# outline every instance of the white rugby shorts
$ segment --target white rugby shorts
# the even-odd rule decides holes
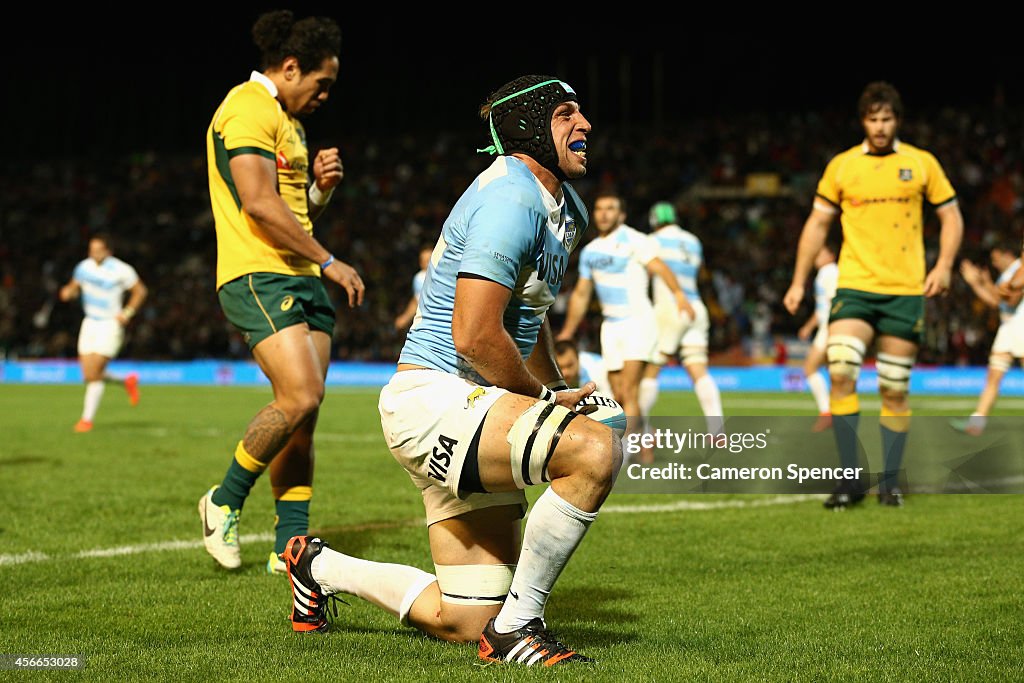
[[[995,354],[1009,354],[1018,359],[1024,358],[1024,319],[1014,317],[1000,325],[993,342],[990,353]]]
[[[428,525],[474,510],[497,506],[519,504],[525,514],[527,504],[524,491],[493,493],[472,493],[460,491],[459,483],[468,450],[475,434],[493,405],[507,390],[492,386],[481,386],[452,374],[432,369],[414,369],[396,372],[381,392],[378,406],[385,440],[395,459],[405,468],[413,482],[422,493]]]
[[[658,351],[660,355],[659,362],[664,363],[684,347],[708,347],[709,317],[706,307],[701,300],[690,299],[690,303],[697,317],[692,320],[678,310],[674,300],[657,306],[655,310],[658,329]]]
[[[85,317],[82,322],[78,340],[78,352],[80,356],[90,354],[97,354],[110,358],[115,358],[121,349],[124,339],[124,328],[117,319],[107,319],[103,320]]]
[[[653,310],[642,315],[621,320],[603,322],[600,330],[601,352],[606,371],[611,372],[621,371],[626,361],[656,362],[657,358],[657,348],[658,336],[656,319]]]

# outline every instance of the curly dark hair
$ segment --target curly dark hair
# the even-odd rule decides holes
[[[890,83],[883,81],[876,81],[868,84],[861,95],[858,102],[858,112],[861,119],[874,112],[884,106],[889,106],[897,119],[902,119],[903,113],[903,105],[898,91]]]
[[[295,57],[302,72],[314,71],[320,67],[324,59],[340,55],[341,35],[340,29],[333,19],[326,17],[309,17],[296,21],[292,12],[288,10],[277,10],[261,14],[252,27],[252,37],[261,54],[261,70],[280,65],[289,56]]]

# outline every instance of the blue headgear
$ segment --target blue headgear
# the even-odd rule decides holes
[[[554,109],[563,102],[578,101],[574,90],[565,82],[551,76],[527,75],[507,83],[492,95],[488,124],[492,145],[479,151],[494,154],[509,154],[523,151],[561,180],[566,179],[558,165],[558,154],[550,134],[551,119]]]

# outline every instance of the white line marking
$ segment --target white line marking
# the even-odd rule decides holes
[[[343,433],[321,432],[317,431],[314,436],[315,441],[359,443],[369,443],[378,442],[383,445],[385,443],[383,434],[359,433]]]
[[[104,557],[111,557],[151,552],[170,551],[204,547],[203,541],[189,540],[175,540],[162,542],[81,551],[70,556],[77,559]],[[240,535],[240,542],[259,542],[275,540],[274,533],[265,532],[254,534]]]
[[[49,555],[35,550],[15,555],[0,555],[0,567],[57,560],[103,558],[148,553],[203,548],[203,540],[188,539],[84,550],[66,555]],[[820,500],[822,496],[804,495],[790,495],[749,501],[740,499],[702,502],[698,501],[678,501],[671,503],[652,505],[609,505],[602,508],[602,514],[659,512],[695,511],[736,508],[749,508],[800,503],[809,500]],[[320,529],[324,532],[365,530],[370,529],[386,529],[424,525],[424,519],[395,522],[366,524]],[[269,532],[243,534],[240,538],[241,543],[273,541],[276,535]]]
[[[614,513],[632,514],[636,513],[715,510],[722,509],[753,508],[793,504],[813,500],[821,500],[825,497],[820,495],[794,494],[776,496],[771,498],[751,500],[734,499],[702,502],[685,500],[655,505],[609,505],[601,507],[601,514]]]
[[[43,553],[34,551],[30,551],[25,553],[16,555],[0,555],[0,566],[4,566],[47,561],[53,558]]]
[[[815,411],[813,400],[809,395],[807,399],[787,398],[759,399],[729,398],[728,394],[723,394],[723,405],[728,419],[729,408],[749,409],[753,408],[774,410],[779,409],[805,409],[809,411]],[[918,397],[910,396],[911,408],[939,410],[968,410],[976,407],[977,397],[949,398],[927,397]],[[1002,398],[997,402],[1000,409],[1024,409],[1024,399]],[[882,406],[879,398],[860,398],[860,407],[870,410],[877,410]]]
[[[724,509],[750,509],[823,500],[824,494],[789,494],[751,500],[737,499],[706,501],[685,500],[653,505],[606,505],[601,509],[601,514],[632,514],[719,510]],[[57,560],[102,558],[158,552],[203,548],[203,540],[172,540],[161,542],[85,550],[62,556],[55,556],[36,551],[30,551],[14,555],[0,555],[0,567]],[[324,528],[320,532],[357,531],[423,526],[426,520],[415,519],[396,522],[386,522]],[[1024,482],[1024,477],[1018,476],[996,480],[973,482],[961,486],[949,485],[944,492],[954,489],[969,491],[983,490],[996,484],[1011,485]],[[241,535],[241,543],[273,541],[276,536],[270,532]]]

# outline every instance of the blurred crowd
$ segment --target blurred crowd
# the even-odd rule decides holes
[[[216,244],[207,191],[206,161],[200,152],[187,154],[143,153],[117,159],[38,159],[27,166],[2,163],[4,181],[0,189],[0,355],[7,358],[74,357],[81,305],[56,302],[56,292],[86,253],[87,238],[97,230],[113,235],[115,254],[134,266],[151,291],[149,299],[131,325],[122,357],[140,359],[249,358],[240,336],[221,314],[214,288]],[[626,199],[628,225],[647,231],[647,208],[657,200],[670,200],[678,207],[682,225],[703,239],[706,259],[699,284],[712,315],[711,348],[722,362],[757,362],[789,339],[812,312],[810,288],[803,312],[791,317],[780,304],[792,272],[797,238],[810,208],[816,183],[830,157],[862,139],[855,119],[846,112],[757,114],[687,121],[658,129],[594,129],[588,151],[589,175],[574,185],[589,204],[599,191],[615,190]],[[474,150],[484,144],[483,130],[373,140],[350,134],[340,142],[347,176],[315,228],[317,237],[339,257],[357,267],[367,284],[366,302],[350,310],[340,289],[331,288],[338,312],[332,356],[340,360],[395,360],[405,335],[393,322],[410,297],[420,246],[433,243],[454,201],[490,159]],[[935,153],[958,193],[966,227],[960,256],[987,265],[987,248],[1000,240],[1024,237],[1024,146],[1021,141],[1022,113],[995,103],[972,110],[915,111],[904,124],[900,138]],[[924,364],[983,364],[999,319],[979,303],[956,272],[950,294],[927,302],[927,337],[919,357]],[[927,208],[925,230],[929,266],[935,261],[939,224]],[[583,345],[597,349],[597,308],[581,330]],[[552,315],[557,330],[573,280],[571,269]]]

